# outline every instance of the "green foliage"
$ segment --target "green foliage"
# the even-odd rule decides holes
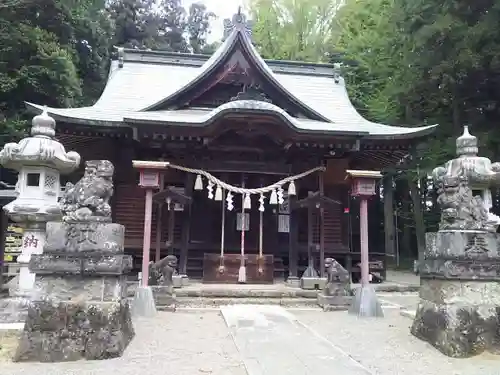
[[[209,22],[215,15],[207,10],[203,4],[194,3],[187,13],[179,0],[164,0],[160,2],[153,0],[8,0],[0,5],[0,143],[22,136],[29,119],[25,111],[24,100],[56,107],[69,107],[93,104],[99,97],[106,82],[111,54],[114,45],[136,48],[165,49],[172,51],[206,53],[213,51],[214,45],[207,45],[206,38],[209,32]]]
[[[342,1],[322,0],[251,0],[250,5],[250,15],[254,23],[253,32],[253,39],[261,54],[265,58],[318,62],[324,61],[328,59],[327,55],[335,13]]]

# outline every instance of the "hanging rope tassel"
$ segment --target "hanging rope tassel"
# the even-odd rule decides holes
[[[241,228],[241,249],[240,262],[240,266],[238,274],[238,282],[241,283],[246,283],[246,277],[245,256],[245,212],[244,203],[242,199],[242,207]]]

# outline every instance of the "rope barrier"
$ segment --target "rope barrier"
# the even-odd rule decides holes
[[[186,172],[203,176],[209,180],[212,184],[220,186],[223,189],[233,193],[240,194],[262,194],[271,192],[279,187],[283,185],[302,178],[307,176],[318,171],[326,171],[325,167],[322,166],[313,168],[299,174],[292,176],[290,176],[278,181],[275,183],[264,187],[248,189],[235,186],[229,184],[222,181],[204,170],[185,167],[178,165],[170,164],[166,167],[180,170]]]

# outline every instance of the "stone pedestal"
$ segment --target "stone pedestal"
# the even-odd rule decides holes
[[[126,290],[127,286],[125,274],[132,268],[132,257],[123,254],[124,227],[118,224],[93,222],[71,223],[52,222],[47,224],[47,240],[43,254],[33,255],[30,262],[30,271],[37,274],[32,300],[29,309],[25,327],[15,359],[19,361],[39,361],[44,362],[101,359],[120,357],[134,336]]]
[[[176,300],[174,291],[172,286],[161,286],[157,285],[155,286],[151,286],[151,288],[156,306],[158,310],[167,311],[175,311],[176,307]]]
[[[435,233],[427,233],[425,257],[420,264],[420,274],[421,280],[420,299],[411,331],[413,335],[428,342],[446,355],[453,357],[470,357],[486,351],[500,354],[500,262],[498,248],[500,238],[499,234],[480,231],[442,231]]]
[[[352,300],[352,296],[328,296],[320,292],[317,297],[317,302],[319,306],[323,308],[323,311],[331,311],[348,310]]]
[[[300,280],[300,286],[302,289],[309,290],[321,290],[325,287],[326,283],[326,278],[314,277],[302,277]]]

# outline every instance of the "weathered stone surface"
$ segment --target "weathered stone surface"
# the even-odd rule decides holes
[[[498,251],[498,247],[500,239],[495,233],[480,231],[438,231],[440,232],[426,233],[426,246],[424,256],[425,259],[437,259],[435,258],[450,260],[483,260],[485,261],[498,259],[500,255]]]
[[[124,276],[118,278],[105,276],[89,277],[84,278],[73,276],[44,275],[37,278],[35,283],[34,292],[35,296],[56,296],[60,300],[68,300],[103,301],[107,302],[112,301],[117,301],[126,297],[127,290],[126,277]]]
[[[68,253],[87,252],[98,252],[105,251],[109,253],[121,253],[124,249],[124,237],[125,229],[123,225],[113,223],[91,222],[74,223],[58,222],[49,222],[47,225],[47,240],[44,249],[45,253],[64,251]]]
[[[318,293],[317,300],[318,305],[323,308],[324,311],[330,311],[347,310],[351,304],[352,300],[352,296],[327,296],[322,293]]]
[[[157,286],[151,286],[151,288],[155,302],[156,306],[159,310],[175,311],[176,305],[176,299],[175,294],[171,286],[161,286],[155,285]]]
[[[77,254],[66,254],[62,253],[58,254],[53,253],[47,254],[33,255],[30,260],[30,270],[40,275],[45,274],[89,275],[99,274],[102,275],[119,275],[129,272],[132,267],[132,256],[121,254],[119,255],[111,254],[100,252],[102,253],[94,253],[87,255],[81,253]]]
[[[500,260],[498,256],[498,241],[500,236],[494,233],[458,232],[441,231],[437,233],[427,235],[427,247],[425,257],[420,266],[421,277],[420,300],[411,330],[413,335],[428,342],[447,356],[465,358],[488,352],[500,354],[500,282]]]
[[[77,303],[66,302],[37,301],[31,304],[28,313],[25,329],[22,335],[15,357],[15,361],[27,361],[50,362],[73,361],[82,359],[93,360],[99,360],[120,357],[134,336],[134,330],[132,324],[128,303],[124,302]]]
[[[500,262],[482,261],[462,261],[439,259],[425,259],[420,264],[420,276],[426,278],[430,277],[444,279],[470,280],[495,281],[500,281]]]
[[[451,304],[438,304],[422,299],[419,304],[411,330],[412,334],[421,339],[427,341],[447,356],[463,358],[474,356],[487,351],[500,355],[500,307],[496,305],[491,305]]]

